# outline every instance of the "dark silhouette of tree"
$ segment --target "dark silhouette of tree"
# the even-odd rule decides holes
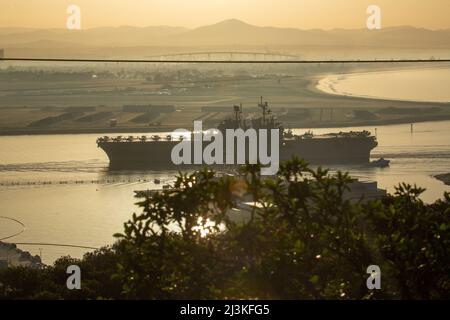
[[[86,255],[80,262],[69,258],[59,259],[53,266],[40,270],[17,268],[0,271],[0,297],[13,298],[116,299],[392,299],[444,299],[450,297],[450,194],[432,204],[424,204],[419,197],[424,189],[402,184],[398,186],[395,193],[378,200],[349,201],[346,195],[351,179],[344,173],[331,174],[322,168],[311,170],[304,161],[295,158],[281,165],[276,176],[268,178],[259,176],[259,165],[247,165],[239,176],[220,176],[207,169],[189,174],[179,174],[172,188],[149,194],[141,194],[138,204],[143,210],[125,223],[123,232],[114,246]],[[82,289],[76,292],[65,289],[66,267],[71,264],[78,264],[83,272]],[[382,273],[382,290],[369,290],[366,285],[368,265],[379,265]]]

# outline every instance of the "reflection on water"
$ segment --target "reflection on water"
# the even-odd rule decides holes
[[[155,171],[126,171],[112,172],[108,171],[108,160],[102,150],[96,147],[95,141],[98,135],[82,134],[80,135],[57,135],[0,137],[2,148],[0,155],[0,201],[1,215],[17,219],[25,225],[25,232],[9,240],[15,242],[37,242],[79,245],[93,247],[99,247],[113,242],[113,234],[122,230],[123,224],[133,213],[139,210],[135,205],[134,190],[155,189],[162,187],[152,181],[157,178],[163,184],[172,182],[177,170]],[[432,177],[434,174],[450,172],[450,121],[414,124],[413,134],[409,125],[380,126],[376,129],[379,145],[373,152],[373,158],[384,157],[391,160],[391,167],[383,169],[361,166],[357,167],[337,166],[331,169],[349,171],[352,176],[365,180],[377,181],[380,187],[392,192],[394,186],[401,182],[414,183],[428,189],[422,198],[426,201],[434,201],[450,188]],[[41,248],[44,262],[50,263],[60,256],[69,254],[79,258],[87,249],[54,247],[44,247],[20,245],[19,247],[37,255]],[[361,128],[344,128],[311,129],[317,134],[331,132],[355,130],[367,130],[375,133],[375,126]],[[0,222],[0,238],[16,231],[17,226]],[[307,131],[302,129],[293,131],[300,133]]]

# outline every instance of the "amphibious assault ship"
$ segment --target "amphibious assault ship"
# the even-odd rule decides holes
[[[277,121],[270,110],[267,102],[262,103],[262,98],[259,106],[262,111],[262,117],[248,121],[242,119],[242,105],[234,107],[234,118],[228,119],[218,125],[217,130],[224,133],[228,129],[240,129],[245,130],[251,128],[257,129],[279,130],[279,160],[284,161],[290,159],[294,156],[305,159],[309,164],[368,164],[370,160],[370,153],[377,145],[376,138],[367,131],[330,133],[322,135],[314,135],[311,131],[301,135],[294,135],[292,130],[285,130],[281,124]],[[110,169],[144,169],[161,168],[174,166],[171,155],[174,147],[183,141],[194,140],[195,135],[193,131],[187,135],[176,136],[172,134],[164,136],[157,135],[136,137],[132,136],[124,137],[120,136],[114,137],[105,136],[97,139],[97,144],[108,156],[110,163]],[[191,143],[192,149],[190,153],[191,163],[195,163],[194,154],[194,143]],[[226,163],[226,149],[224,140],[222,159],[221,163]],[[250,144],[245,142],[245,156],[248,160]],[[202,141],[203,149],[211,142]],[[236,146],[233,157],[237,157]],[[272,142],[268,141],[268,151]]]

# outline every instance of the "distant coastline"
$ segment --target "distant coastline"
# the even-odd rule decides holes
[[[50,129],[38,130],[22,129],[0,130],[0,136],[16,136],[39,135],[62,135],[85,134],[96,134],[100,135],[105,134],[122,134],[141,133],[146,134],[171,132],[177,129],[176,127],[148,127],[150,128],[136,127],[112,128],[104,127],[106,128],[90,129]],[[400,119],[384,120],[370,120],[354,122],[335,122],[319,123],[315,122],[308,125],[296,126],[294,129],[346,128],[370,126],[378,126],[404,124],[428,122],[434,122],[450,120],[450,114],[446,115],[430,115],[405,117]]]
[[[241,91],[248,90],[253,95],[223,95],[222,90],[229,87],[231,82],[226,81],[207,89],[214,100],[209,101],[193,89],[194,94],[156,95],[146,96],[141,93],[151,89],[154,84],[145,82],[137,84],[133,81],[123,80],[123,86],[136,87],[133,92],[137,98],[119,92],[112,94],[100,91],[111,88],[110,80],[96,80],[91,86],[101,88],[99,93],[103,94],[101,103],[86,113],[88,117],[97,114],[107,114],[108,119],[117,119],[117,125],[112,127],[106,119],[79,122],[72,119],[47,123],[43,120],[51,120],[67,113],[64,107],[76,104],[79,96],[69,93],[61,94],[57,99],[66,99],[61,107],[46,108],[45,104],[52,105],[55,99],[53,95],[40,96],[30,103],[26,95],[15,93],[14,88],[10,90],[24,101],[22,105],[10,99],[3,102],[0,110],[5,118],[0,125],[0,136],[83,134],[123,134],[140,133],[145,134],[171,132],[179,128],[192,129],[193,121],[200,119],[208,119],[208,128],[212,128],[225,118],[232,116],[232,104],[243,103],[245,108],[254,106],[257,94],[262,94],[276,110],[273,111],[286,128],[308,129],[313,128],[345,128],[367,126],[376,126],[450,120],[450,103],[396,100],[370,97],[360,97],[342,94],[332,94],[318,88],[318,84],[325,77],[341,77],[337,70],[314,70],[308,74],[299,73],[290,77],[280,78],[275,76],[258,79],[237,79]],[[181,108],[175,112],[167,113],[164,119],[147,123],[132,120],[140,114],[126,113],[121,106],[133,100],[146,99],[155,104],[174,105]],[[410,65],[395,68],[385,65],[376,68],[378,73],[394,72],[400,70],[409,71],[418,69]],[[363,66],[349,70],[341,76],[369,73],[372,69]],[[210,105],[212,109],[215,105],[221,110],[230,105],[230,112],[208,110],[203,112],[202,107]],[[85,93],[83,105],[92,105],[92,95]],[[46,85],[57,88],[58,82],[47,80]],[[261,91],[261,85],[270,84]],[[419,70],[426,70],[430,68],[425,66]],[[189,89],[188,84],[181,84]],[[81,85],[75,81],[73,85]],[[16,86],[22,84],[17,81]]]
[[[450,65],[438,67],[426,67],[411,69],[405,69],[393,68],[389,70],[377,71],[367,71],[352,73],[335,74],[326,76],[318,79],[315,88],[320,91],[333,95],[378,100],[403,101],[421,103],[437,103],[450,104],[450,95],[446,89],[440,90],[443,95],[438,97],[432,93],[430,96],[423,96],[417,95],[420,87],[421,88],[425,85],[430,85],[430,79],[424,80],[421,85],[411,88],[404,86],[398,86],[402,83],[396,77],[400,78],[406,76],[409,85],[414,85],[413,80],[417,81],[418,75],[427,75],[426,72],[445,72],[444,76],[448,76],[444,80],[440,79],[431,79],[435,81],[434,86],[450,82]],[[377,90],[373,90],[374,87],[370,85],[372,82],[377,83]],[[356,86],[362,82],[366,82],[362,89]]]

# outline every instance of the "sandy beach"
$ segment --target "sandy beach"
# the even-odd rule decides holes
[[[403,70],[395,69],[387,71],[376,71],[338,74],[332,75],[319,79],[316,87],[321,91],[334,95],[340,95],[372,99],[399,101],[424,102],[431,102],[450,103],[450,95],[447,89],[448,82],[450,79],[450,70],[449,66],[437,66]]]

